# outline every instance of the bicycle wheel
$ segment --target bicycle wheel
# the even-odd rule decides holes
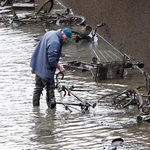
[[[60,26],[65,25],[84,25],[85,21],[85,18],[83,16],[73,15],[68,16],[70,15],[59,18],[56,22],[56,25]]]
[[[48,0],[45,2],[44,3],[39,9],[37,12],[37,14],[41,12],[39,11],[43,11],[42,10],[47,13],[49,13],[52,9],[54,4],[54,0]]]

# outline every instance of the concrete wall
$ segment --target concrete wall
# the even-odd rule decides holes
[[[86,18],[86,23],[94,28],[95,28],[97,24],[102,23],[106,23],[106,26],[103,27],[98,29],[98,33],[102,36],[115,47],[123,53],[125,53],[129,55],[132,55],[137,61],[144,62],[145,66],[145,70],[149,73],[150,73],[150,66],[149,68],[150,60],[150,1],[148,0],[59,0],[60,2],[69,8],[73,8],[72,9],[75,14],[82,15]]]

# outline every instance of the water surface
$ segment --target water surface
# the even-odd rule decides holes
[[[31,73],[30,63],[30,59],[37,42],[34,38],[35,35],[39,37],[45,33],[45,28],[38,26],[22,26],[24,27],[12,28],[0,28],[0,39],[1,43],[0,50],[0,64],[1,68],[0,79],[0,113],[1,117],[0,128],[0,145],[1,149],[34,149],[32,150],[41,149],[49,149],[53,150],[64,149],[98,149],[100,150],[109,148],[112,140],[119,137],[123,138],[125,142],[123,146],[118,147],[119,150],[150,150],[150,144],[149,140],[150,134],[150,128],[148,123],[137,124],[136,117],[139,112],[137,106],[131,106],[125,109],[119,109],[111,104],[111,96],[101,100],[95,108],[91,108],[89,112],[84,114],[80,112],[80,108],[75,109],[71,108],[73,112],[71,113],[64,109],[63,105],[58,105],[55,110],[48,110],[45,99],[45,90],[42,95],[39,108],[32,108],[32,97],[34,86],[34,74]],[[127,74],[124,79],[102,80],[97,83],[93,81],[92,74],[67,71],[64,79],[61,83],[66,86],[77,85],[86,86],[92,91],[88,92],[75,92],[81,99],[96,102],[101,97],[106,94],[125,90],[134,86],[143,85],[144,83],[144,78],[139,72],[132,74],[132,70]],[[63,46],[63,52],[72,60],[80,60],[90,62],[92,57],[94,56],[92,48],[105,50],[111,50],[110,46],[100,39],[96,45],[85,41],[79,42],[78,44],[72,43]],[[66,95],[63,99],[64,102],[77,102],[75,97]],[[56,90],[55,92],[57,101],[60,101],[60,93]],[[65,62],[61,58],[62,66]]]

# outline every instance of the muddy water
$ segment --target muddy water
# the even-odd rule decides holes
[[[1,118],[0,125],[0,146],[2,150],[9,149],[30,149],[34,150],[41,149],[50,149],[54,150],[63,149],[109,149],[113,139],[120,137],[125,141],[123,145],[118,147],[119,150],[150,150],[150,143],[149,139],[150,135],[150,128],[148,123],[137,124],[136,120],[136,116],[139,112],[136,106],[131,106],[125,109],[116,109],[111,103],[111,96],[101,100],[95,108],[91,108],[89,112],[85,114],[81,113],[79,108],[75,109],[71,108],[73,112],[71,113],[64,109],[64,107],[58,104],[55,110],[47,109],[45,98],[45,91],[43,91],[43,95],[41,98],[41,106],[38,108],[32,108],[32,95],[34,87],[34,76],[31,72],[31,68],[29,67],[31,55],[37,43],[34,39],[35,33],[39,38],[45,31],[45,29],[41,27],[30,26],[26,27],[12,28],[0,28],[0,39],[1,43],[0,50],[0,64],[1,68],[0,75],[0,114]],[[137,85],[141,85],[144,83],[143,76],[138,73],[136,75],[129,72],[124,79],[112,80],[103,80],[97,83],[93,79],[91,75],[72,71],[67,71],[65,74],[65,78],[61,83],[67,86],[74,85],[83,85],[92,91],[88,92],[75,92],[81,99],[96,102],[103,95],[123,90]],[[70,57],[70,60],[84,60],[90,61],[93,56],[93,53],[91,49],[94,46],[84,41],[77,44],[73,43],[68,45],[64,45],[63,52],[65,52],[67,57]],[[63,99],[64,102],[77,102],[74,97],[66,95]],[[55,90],[57,101],[60,101],[60,94]],[[102,46],[106,48],[106,43],[100,42]],[[64,64],[63,58],[60,63]]]

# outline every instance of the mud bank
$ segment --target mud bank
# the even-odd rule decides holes
[[[87,24],[92,26],[94,29],[97,24],[102,23],[106,23],[106,26],[98,29],[98,33],[102,36],[115,47],[120,51],[129,55],[132,55],[138,61],[144,62],[145,66],[145,70],[150,74],[150,66],[149,68],[150,60],[150,49],[149,51],[150,45],[150,29],[149,25],[150,19],[150,1],[145,0],[139,1],[135,0],[129,1],[131,0],[124,0],[120,1],[116,0],[110,1],[112,0],[100,0],[102,1],[95,0],[89,1],[91,0],[72,0],[74,1],[66,0],[59,0],[61,3],[67,7],[72,9],[74,13],[79,15],[83,15],[86,19]]]

